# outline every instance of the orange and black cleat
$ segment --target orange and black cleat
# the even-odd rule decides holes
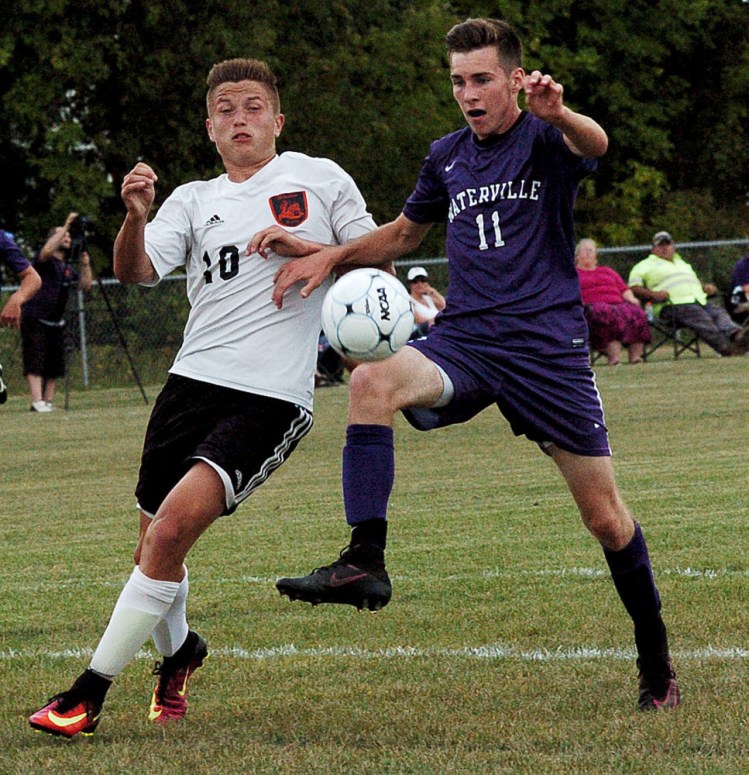
[[[187,711],[188,683],[193,673],[202,665],[208,654],[206,643],[200,635],[193,631],[189,631],[187,640],[175,655],[164,658],[162,662],[156,664],[153,673],[159,679],[153,693],[149,710],[149,720],[159,724],[165,724],[171,721],[182,719]]]
[[[79,734],[86,735],[92,735],[96,729],[99,722],[102,705],[87,698],[74,688],[50,698],[47,704],[29,718],[29,723],[31,727],[39,731],[69,739]]]

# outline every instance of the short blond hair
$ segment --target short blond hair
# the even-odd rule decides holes
[[[210,102],[216,88],[225,83],[236,83],[247,80],[261,83],[266,89],[271,100],[272,106],[276,114],[280,114],[280,98],[277,86],[277,77],[265,62],[257,59],[249,58],[235,58],[216,63],[211,69],[206,80],[208,91],[206,97],[207,108],[210,114]]]

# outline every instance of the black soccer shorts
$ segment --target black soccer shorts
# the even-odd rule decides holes
[[[223,514],[230,514],[287,459],[313,425],[312,414],[306,409],[286,401],[211,384],[171,374],[157,399],[147,427],[138,481],[135,492],[139,508],[153,517],[167,495],[197,460],[204,460],[212,466],[223,480],[226,492],[226,508]]]

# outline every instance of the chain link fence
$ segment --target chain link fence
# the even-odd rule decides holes
[[[185,293],[185,279],[182,274],[166,277],[157,287],[123,286],[113,279],[96,280],[90,292],[72,294],[67,316],[68,384],[71,389],[131,386],[152,398],[155,391],[153,387],[162,383],[180,345],[189,309]],[[730,292],[730,278],[733,265],[749,248],[749,238],[705,242],[677,243],[677,250],[695,269],[703,282],[715,282],[723,296]],[[25,391],[18,331],[11,329],[0,329],[0,361],[4,368],[4,378],[13,394]],[[626,280],[632,266],[650,252],[650,244],[599,249],[599,263],[613,267]],[[417,265],[427,268],[432,286],[449,296],[447,259],[440,257],[396,262],[397,274],[404,283],[409,267]],[[15,285],[2,287],[3,299],[16,289]],[[145,391],[141,386],[152,386]]]

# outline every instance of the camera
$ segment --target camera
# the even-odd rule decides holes
[[[85,238],[86,232],[92,222],[89,217],[82,215],[78,215],[71,223],[69,227],[69,232],[72,240]]]

